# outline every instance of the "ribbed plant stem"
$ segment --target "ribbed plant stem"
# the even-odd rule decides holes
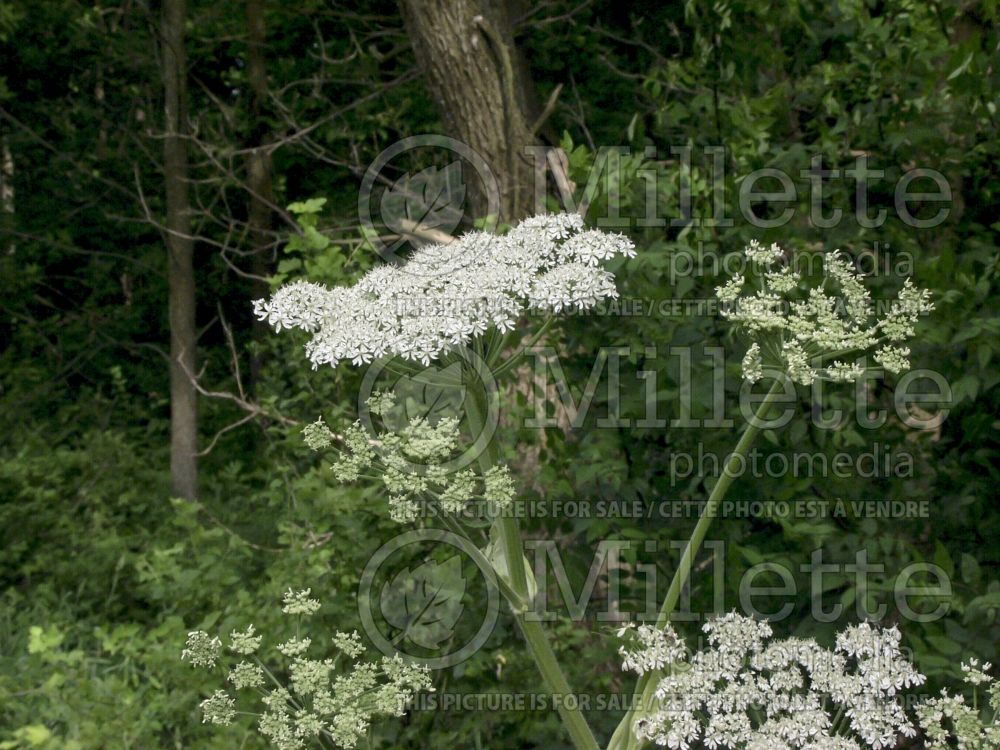
[[[506,595],[547,689],[558,698],[555,706],[576,750],[599,750],[599,746],[576,701],[568,701],[564,699],[573,692],[561,669],[544,630],[539,622],[527,618],[523,605],[531,600],[524,560],[523,546],[516,518],[510,514],[502,514],[493,522],[504,552],[509,584],[520,601]],[[466,422],[474,441],[487,425],[491,397],[498,394],[489,394],[482,385],[482,373],[472,371],[466,379],[469,389],[465,403]],[[497,441],[490,439],[479,457],[480,468],[484,474],[496,464],[498,451]],[[505,571],[497,571],[498,576],[503,576]]]
[[[758,408],[755,418],[750,422],[740,438],[734,450],[727,458],[722,474],[711,491],[708,500],[684,550],[657,618],[656,625],[660,629],[667,624],[682,590],[688,579],[696,556],[705,537],[717,514],[717,510],[732,483],[741,464],[745,465],[746,455],[761,429],[761,423],[766,417],[779,392],[783,387],[779,379],[772,386]]]
[[[683,589],[689,578],[695,558],[725,496],[748,452],[762,428],[761,423],[767,416],[779,393],[784,388],[781,379],[775,381],[757,409],[755,416],[741,436],[733,452],[728,456],[722,473],[712,490],[700,517],[686,545],[672,579],[656,621],[657,628],[663,628],[669,621]],[[632,705],[615,732],[607,750],[629,750],[641,746],[633,735],[632,726],[639,711],[645,711],[645,700],[656,672],[647,672],[638,679]]]

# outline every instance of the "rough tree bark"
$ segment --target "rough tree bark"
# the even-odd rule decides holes
[[[197,399],[193,379],[196,374],[197,335],[195,325],[195,284],[188,179],[186,88],[186,64],[184,44],[185,0],[163,0],[161,23],[161,50],[165,113],[165,130],[163,139],[166,204],[166,243],[168,259],[170,348],[171,447],[170,458],[172,493],[176,496],[192,500],[197,497]]]
[[[265,25],[263,0],[246,0],[246,15],[249,32],[247,54],[247,73],[250,91],[250,126],[246,161],[248,198],[248,230],[251,253],[251,269],[253,276],[252,297],[256,299],[268,296],[269,288],[265,279],[268,274],[270,256],[273,245],[272,225],[273,187],[271,154],[267,147],[272,137],[266,115],[268,108],[268,86],[265,57]],[[250,364],[250,388],[258,382],[261,364],[259,356],[253,355]],[[269,332],[265,323],[254,318],[254,338],[261,339]]]
[[[533,212],[533,160],[523,149],[535,141],[532,131],[535,112],[533,90],[524,62],[513,41],[512,20],[514,9],[510,3],[487,0],[401,0],[402,15],[416,58],[441,114],[448,135],[468,145],[482,156],[493,172],[501,188],[501,221],[510,222]],[[477,215],[485,212],[485,200],[476,180],[467,180]]]

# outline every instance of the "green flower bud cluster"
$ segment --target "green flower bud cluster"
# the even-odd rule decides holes
[[[929,292],[916,287],[907,278],[892,305],[880,317],[868,291],[847,257],[836,250],[824,257],[823,283],[810,288],[794,269],[781,265],[786,254],[778,245],[764,246],[753,239],[745,251],[746,258],[758,272],[758,285],[755,290],[743,275],[736,275],[725,284],[716,288],[716,296],[723,305],[722,316],[738,326],[752,341],[742,363],[743,377],[751,383],[760,380],[766,366],[785,372],[794,382],[809,386],[816,380],[851,382],[862,376],[865,370],[860,364],[837,359],[849,355],[855,358],[870,351],[875,361],[889,372],[898,373],[909,368],[910,349],[903,344],[914,335],[918,318],[934,309]]]
[[[517,493],[514,481],[507,466],[495,466],[480,476],[470,469],[451,470],[448,466],[462,446],[458,419],[446,417],[434,422],[419,416],[397,431],[384,431],[372,439],[358,421],[348,427],[337,437],[321,419],[302,430],[307,444],[316,451],[338,444],[341,454],[332,467],[334,475],[339,481],[349,483],[364,477],[379,478],[389,497],[390,518],[400,523],[412,522],[421,515],[422,502],[436,501],[444,512],[455,514],[463,513],[471,501],[482,499],[498,511],[509,507]],[[386,416],[396,403],[392,393],[379,391],[365,401],[369,411],[376,416]]]
[[[916,708],[918,720],[926,738],[926,747],[930,750],[941,750],[954,747],[963,748],[1000,748],[1000,724],[996,720],[1000,715],[1000,684],[988,672],[992,666],[989,662],[981,664],[974,658],[962,664],[966,682],[977,692],[982,685],[989,696],[988,709],[981,711],[976,709],[981,703],[977,700],[970,706],[962,695],[950,695],[947,690],[942,690],[940,697],[930,699]],[[984,712],[992,720],[983,720]]]
[[[375,661],[365,659],[366,649],[357,632],[333,634],[331,655],[326,658],[313,658],[309,653],[314,640],[307,637],[292,637],[277,645],[275,650],[286,659],[279,667],[266,665],[259,655],[263,639],[251,625],[244,630],[230,633],[227,651],[237,656],[233,664],[226,664],[222,640],[201,630],[190,632],[181,658],[198,668],[213,670],[222,665],[232,690],[219,689],[201,703],[203,722],[225,726],[230,725],[239,714],[256,716],[258,729],[276,750],[298,750],[310,745],[354,748],[377,718],[402,716],[418,690],[433,690],[428,668],[411,664],[398,657],[383,657]],[[286,592],[282,611],[290,616],[309,617],[320,608],[320,602],[309,597],[310,590]],[[251,696],[239,697],[240,690],[260,697],[262,711],[237,711],[237,702],[252,701]],[[287,686],[282,685],[274,675],[288,675]]]

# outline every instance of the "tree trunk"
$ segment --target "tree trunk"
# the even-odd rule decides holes
[[[166,201],[166,242],[168,259],[170,348],[170,379],[171,435],[170,459],[172,494],[192,501],[197,495],[197,408],[195,384],[197,335],[195,325],[195,285],[188,180],[186,88],[186,65],[184,45],[185,0],[163,0],[161,26],[162,66],[165,105],[164,170]]]
[[[526,73],[526,67],[513,42],[511,5],[489,0],[401,0],[402,14],[416,57],[449,135],[464,143],[483,157],[496,178],[501,190],[501,222],[513,222],[533,211],[533,160],[524,148],[533,143],[533,89]],[[471,179],[466,181],[470,189],[474,212],[479,216],[485,212],[486,200],[477,180]]]
[[[248,197],[248,232],[251,249],[252,295],[253,299],[266,297],[270,291],[265,278],[268,274],[274,242],[272,231],[272,213],[273,197],[271,153],[267,148],[271,138],[270,127],[266,117],[268,109],[268,86],[264,52],[265,38],[264,0],[246,0],[246,15],[248,28],[247,73],[250,90],[250,116],[248,145],[249,149],[246,159]],[[253,354],[250,363],[250,388],[254,387],[259,378],[261,364],[259,355]],[[254,317],[253,337],[258,340],[269,333],[268,325]]]

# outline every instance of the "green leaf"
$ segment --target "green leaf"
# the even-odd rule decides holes
[[[18,728],[12,735],[13,739],[0,743],[0,750],[18,750],[25,747],[38,747],[47,743],[53,736],[50,730],[46,726],[39,724],[31,724]]]
[[[948,76],[946,80],[950,81],[958,77],[968,69],[974,57],[975,52],[970,52],[961,65],[951,72]]]
[[[327,249],[331,243],[330,239],[321,233],[320,233],[314,226],[303,226],[303,237],[305,242],[306,248],[311,251],[318,252]]]
[[[57,649],[61,644],[64,637],[55,625],[51,625],[47,630],[39,626],[31,626],[29,629],[29,635],[28,652],[31,654],[42,654]]]
[[[288,211],[299,216],[307,214],[315,214],[320,212],[327,202],[327,198],[318,197],[292,203],[286,207]]]
[[[954,384],[952,388],[952,394],[954,403],[958,403],[966,398],[975,399],[978,392],[980,383],[979,378],[972,374],[966,374],[960,378]]]
[[[277,273],[282,274],[286,274],[293,271],[296,271],[302,268],[302,261],[297,258],[287,258],[279,261],[277,265]]]
[[[962,652],[961,646],[951,639],[942,635],[927,635],[926,639],[928,643],[934,650],[937,654],[945,656],[959,656]]]
[[[961,557],[960,567],[962,580],[971,586],[977,586],[981,578],[981,571],[978,561],[971,554],[963,553]]]
[[[988,343],[983,343],[978,346],[977,355],[978,362],[981,369],[985,369],[987,367],[992,356],[992,349]]]
[[[938,540],[935,545],[934,563],[942,569],[946,573],[949,578],[953,577],[955,570],[953,561],[946,547]]]

